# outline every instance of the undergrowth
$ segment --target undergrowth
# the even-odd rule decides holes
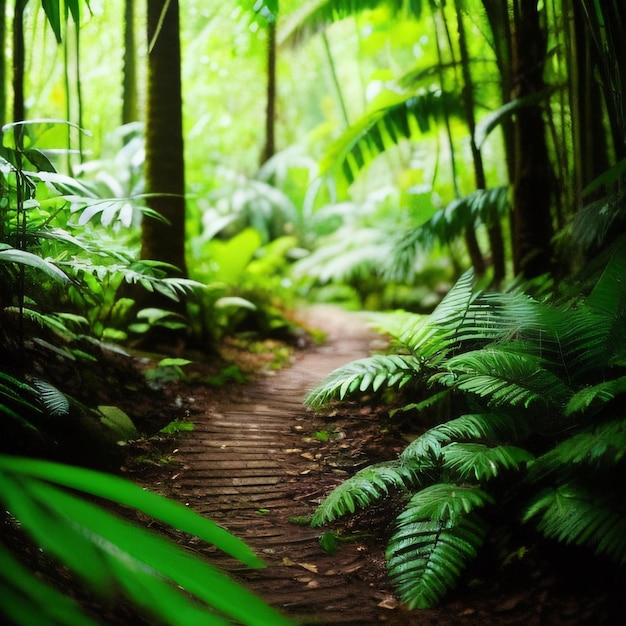
[[[367,398],[403,388],[401,397],[410,399],[396,409],[411,419],[431,426],[407,446],[397,459],[363,468],[328,494],[311,521],[318,527],[400,493],[405,507],[396,517],[386,551],[388,574],[409,609],[435,606],[457,583],[469,564],[481,554],[487,537],[503,519],[512,533],[527,525],[547,539],[586,548],[622,568],[626,563],[626,507],[622,498],[626,475],[626,415],[623,408],[626,386],[626,244],[622,238],[607,254],[603,269],[590,285],[582,280],[533,298],[520,287],[499,294],[476,289],[471,271],[464,274],[430,316],[405,313],[381,314],[374,317],[376,327],[391,336],[390,352],[354,361],[331,373],[305,400],[315,410],[343,401]]]

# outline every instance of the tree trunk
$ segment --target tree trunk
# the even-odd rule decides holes
[[[513,184],[513,250],[514,272],[529,277],[533,277],[552,270],[552,247],[551,240],[554,233],[550,209],[553,186],[553,180],[545,133],[545,125],[541,104],[534,104],[518,108],[514,128],[515,165]],[[546,56],[546,35],[541,25],[541,17],[536,3],[525,0],[514,0],[512,44],[513,98],[525,98],[545,90],[543,75]]]
[[[268,21],[267,62],[267,82],[266,105],[265,130],[265,143],[261,157],[261,165],[271,158],[275,153],[276,149],[275,144],[275,123],[276,99],[276,21],[273,19]]]
[[[136,74],[136,51],[134,29],[135,4],[134,0],[125,0],[124,11],[124,47],[123,70],[123,85],[122,124],[126,124],[138,120],[138,104]]]
[[[148,206],[165,218],[167,222],[147,217],[142,221],[141,258],[163,261],[176,266],[182,275],[186,276],[185,247],[185,201],[184,158],[182,128],[181,66],[179,28],[179,9],[178,0],[148,0],[147,22],[149,43],[147,101],[145,178],[147,191],[150,195],[147,200]]]
[[[457,25],[459,37],[459,46],[463,79],[462,97],[470,135],[470,144],[474,167],[476,189],[486,189],[486,179],[482,155],[476,143],[475,138],[476,125],[474,109],[475,105],[473,96],[474,86],[471,73],[467,42],[462,13],[459,0],[455,0],[457,19]],[[499,286],[505,276],[505,256],[503,238],[500,223],[500,217],[496,214],[491,216],[491,221],[487,225],[487,229],[492,256],[493,282],[495,286]]]
[[[24,29],[23,18],[27,0],[16,0],[14,8],[13,33],[13,121],[23,121],[25,117],[24,94],[25,49],[24,44]]]
[[[6,85],[7,78],[6,73],[6,55],[2,55],[0,59],[0,124],[4,125],[7,121],[6,116],[7,112]],[[0,0],[0,44],[5,49],[7,49],[6,35],[6,0]]]

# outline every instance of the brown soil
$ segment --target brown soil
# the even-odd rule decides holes
[[[554,625],[611,624],[608,584],[602,577],[580,576],[580,566],[571,577],[535,547],[524,558],[505,567],[495,562],[490,566],[472,570],[440,607],[411,613],[401,606],[385,578],[384,539],[390,517],[388,507],[370,511],[341,528],[345,538],[333,555],[321,548],[319,538],[325,529],[313,529],[306,523],[325,494],[334,486],[366,464],[395,457],[407,442],[394,428],[381,428],[380,415],[372,408],[351,406],[332,415],[316,415],[303,407],[302,398],[332,370],[352,360],[369,355],[372,341],[378,339],[357,315],[320,306],[306,311],[306,323],[327,333],[327,342],[297,351],[290,366],[258,377],[252,383],[227,385],[218,391],[208,385],[180,384],[174,389],[180,418],[189,415],[196,429],[176,439],[176,450],[168,450],[177,462],[156,473],[147,473],[136,466],[129,469],[130,477],[181,501],[247,542],[268,563],[265,570],[248,571],[210,548],[170,532],[171,536],[217,563],[276,608],[304,624],[370,625],[382,623],[392,625]]]

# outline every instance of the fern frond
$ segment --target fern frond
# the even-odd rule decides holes
[[[404,512],[398,517],[399,523],[406,519],[418,520],[429,519],[441,521],[454,520],[461,515],[466,514],[493,501],[492,496],[487,492],[477,487],[471,486],[462,486],[446,483],[438,483],[427,487],[421,490],[412,497]]]
[[[511,470],[518,470],[534,458],[532,454],[522,448],[511,446],[502,446],[490,447],[483,444],[473,443],[463,443],[453,442],[443,448],[442,453],[444,461],[444,467],[456,473],[461,481],[470,480],[487,481],[499,475],[502,471]]]
[[[39,394],[39,398],[47,411],[53,416],[66,415],[69,411],[69,400],[62,392],[50,383],[38,378],[36,378],[31,382]]]
[[[364,508],[383,497],[389,494],[390,490],[405,490],[408,485],[415,484],[419,471],[427,471],[432,467],[425,462],[420,469],[417,464],[404,464],[397,461],[391,461],[372,465],[361,470],[333,489],[320,505],[316,511],[311,522],[312,526],[319,526],[332,521],[348,513],[353,513],[358,509]]]
[[[467,228],[475,228],[477,224],[490,224],[501,216],[506,215],[508,191],[508,187],[497,187],[497,188],[477,190],[466,196],[454,200],[445,207],[437,211],[432,217],[417,228],[411,228],[395,237],[392,247],[395,260],[384,275],[388,280],[401,281],[411,274],[419,254],[439,243],[447,244],[463,236]]]
[[[506,346],[493,344],[483,349],[459,354],[447,360],[448,373],[443,373],[433,376],[432,381],[456,388],[486,398],[491,406],[529,406],[536,403],[559,406],[568,401],[571,394],[566,384],[557,376],[545,368],[544,358],[531,353],[524,354],[511,349],[511,345]]]
[[[539,531],[549,538],[555,539],[566,544],[587,545],[597,553],[606,555],[622,566],[626,563],[626,517],[623,505],[619,506],[615,501],[611,500],[606,492],[597,492],[593,493],[574,483],[568,483],[555,488],[546,490],[539,494],[536,500],[528,508],[523,518],[524,522],[533,521]]]
[[[414,521],[408,508],[399,522],[397,530],[390,539],[387,550],[387,560],[389,576],[401,599],[410,609],[431,607],[438,603],[448,590],[453,588],[459,576],[471,560],[475,558],[484,540],[487,527],[475,513],[458,517],[454,520],[440,521]]]
[[[601,467],[614,466],[626,456],[626,419],[618,419],[613,421],[595,426],[572,436],[564,440],[536,459],[530,468],[529,477],[532,481],[557,471],[562,473],[567,465],[581,465]]]
[[[335,400],[344,400],[354,394],[368,392],[375,392],[384,386],[389,388],[394,387],[400,388],[421,374],[421,365],[415,358],[409,355],[373,355],[373,356],[357,360],[347,364],[331,373],[321,384],[306,396],[304,403],[317,410]]]
[[[583,388],[574,394],[570,399],[564,411],[565,415],[568,416],[586,411],[593,405],[596,405],[599,409],[619,395],[626,393],[626,375],[616,379],[607,381]]]
[[[532,431],[533,423],[532,415],[527,416],[527,419],[521,420],[517,414],[504,413],[466,414],[437,426],[436,429],[451,440],[483,441],[489,443],[496,443],[522,440]]]

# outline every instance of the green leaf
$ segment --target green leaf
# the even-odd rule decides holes
[[[152,517],[213,544],[217,547],[250,567],[264,567],[264,563],[257,557],[247,545],[213,522],[202,517],[179,503],[168,500],[117,477],[81,468],[77,468],[33,459],[0,457],[0,471],[12,472],[51,482],[138,509]]]
[[[423,520],[427,519],[444,522],[455,519],[494,501],[490,494],[478,487],[466,486],[444,483],[438,483],[427,487],[414,494],[405,510],[398,518],[398,523],[402,524],[407,520]]]
[[[622,566],[626,564],[626,519],[623,508],[623,503],[612,500],[609,493],[589,490],[573,482],[541,491],[528,507],[523,517],[524,522],[533,522],[539,531],[547,537],[556,539],[567,544],[588,545],[598,554],[605,554]]]
[[[67,283],[70,279],[65,273],[49,260],[45,259],[26,251],[13,248],[0,249],[0,263],[14,263],[31,266],[44,272],[49,276],[61,282]]]
[[[389,494],[391,490],[405,490],[407,486],[415,482],[420,468],[417,465],[402,464],[395,461],[390,461],[369,466],[361,470],[338,486],[326,497],[316,511],[311,522],[312,526],[319,526],[329,522],[347,513],[354,513],[357,509],[364,508],[383,497]]]
[[[326,377],[322,383],[308,394],[304,400],[305,404],[313,408],[318,409],[334,400],[343,400],[358,392],[374,391],[378,390],[383,386],[401,388],[410,381],[418,379],[420,374],[420,364],[415,358],[409,355],[375,355],[354,361],[336,370]]]
[[[454,442],[445,446],[442,450],[442,454],[444,461],[444,466],[455,472],[461,481],[468,480],[475,480],[480,482],[487,481],[498,476],[502,472],[508,470],[519,470],[534,458],[532,454],[521,448],[510,446],[504,446],[490,447],[483,444]]]
[[[471,560],[475,558],[486,534],[487,527],[477,515],[462,515],[452,520],[443,521],[421,520],[419,512],[414,519],[409,505],[398,524],[396,531],[390,539],[387,550],[387,560],[389,576],[402,601],[406,603],[409,609],[432,607],[442,599],[446,592],[454,587],[459,576]]]
[[[62,624],[66,626],[97,626],[98,623],[86,615],[68,598],[51,586],[47,585],[27,569],[0,545],[0,595],[2,599],[2,606],[1,611],[16,624],[35,624],[41,626]]]
[[[101,415],[100,421],[109,428],[123,441],[138,437],[138,432],[132,421],[125,412],[115,406],[103,406],[98,406],[98,410]]]

